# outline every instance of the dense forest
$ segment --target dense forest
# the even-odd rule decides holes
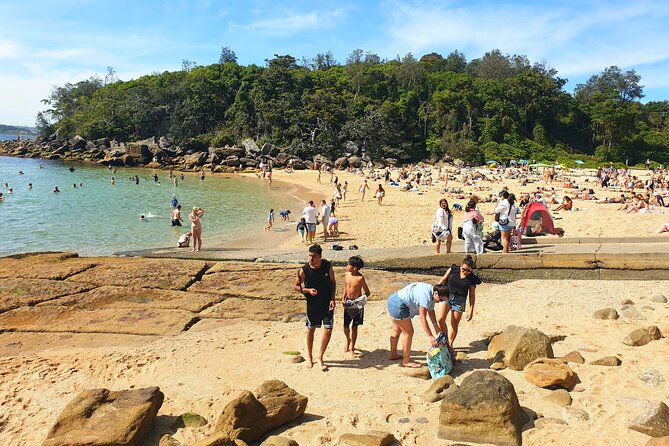
[[[21,134],[32,135],[36,134],[36,129],[31,127],[23,126],[19,126],[0,124],[0,134],[7,134],[12,135]]]
[[[594,162],[612,161],[636,163],[649,159],[665,163],[669,158],[669,101],[641,103],[643,88],[640,77],[633,71],[624,72],[614,65],[577,86],[573,95],[564,91],[565,80],[554,70],[517,55],[510,56],[495,50],[469,62],[458,50],[445,57],[434,52],[417,59],[411,54],[388,61],[373,53],[355,50],[342,65],[328,52],[311,59],[298,60],[288,55],[276,55],[263,66],[239,66],[235,53],[227,47],[222,50],[219,63],[203,66],[184,60],[182,71],[155,73],[130,81],[119,81],[110,67],[105,78],[94,77],[54,89],[45,103],[49,108],[37,116],[37,127],[44,137],[55,132],[62,138],[78,134],[89,139],[109,137],[127,141],[162,135],[191,150],[235,144],[247,137],[274,144],[305,158],[319,153],[333,158],[348,151],[351,141],[373,158],[391,157],[404,161],[450,157],[477,164],[490,160],[530,159],[551,161],[581,158]]]

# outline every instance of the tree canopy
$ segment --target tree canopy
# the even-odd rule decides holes
[[[669,158],[669,101],[640,103],[644,90],[635,71],[623,72],[613,65],[577,87],[573,95],[564,91],[566,80],[559,77],[556,71],[519,55],[507,55],[496,49],[470,62],[457,50],[445,57],[434,52],[417,58],[410,53],[392,60],[383,60],[375,53],[356,48],[341,65],[328,50],[301,62],[289,55],[275,55],[263,66],[238,64],[234,51],[223,46],[218,64],[202,66],[185,59],[182,71],[155,73],[130,81],[119,81],[110,67],[104,80],[96,77],[56,88],[44,102],[50,107],[39,115],[38,126],[43,132],[58,130],[60,136],[79,134],[88,138],[112,137],[122,140],[142,139],[151,136],[168,136],[182,144],[194,144],[204,147],[231,144],[248,137],[271,142],[297,154],[338,156],[346,152],[347,142],[352,140],[373,157],[393,157],[405,161],[454,157],[476,164],[488,159],[519,159],[554,160],[574,153],[595,155],[605,161],[639,161],[649,158],[664,162]]]

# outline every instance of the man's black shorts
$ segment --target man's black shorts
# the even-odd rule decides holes
[[[356,308],[350,308],[348,309],[344,309],[344,326],[349,326],[352,322],[353,326],[363,325],[364,315],[364,308],[360,309]]]
[[[177,219],[172,219],[172,223],[171,221],[172,226],[182,226],[181,222]]]
[[[332,329],[334,321],[334,313],[328,310],[314,309],[307,309],[307,317],[306,324],[307,328],[312,329],[322,327],[326,329]]]

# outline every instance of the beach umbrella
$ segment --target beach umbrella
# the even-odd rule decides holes
[[[491,160],[487,161],[487,164],[497,164],[498,162],[494,160]]]
[[[574,162],[577,164],[581,165],[585,163],[581,160],[575,160]]]

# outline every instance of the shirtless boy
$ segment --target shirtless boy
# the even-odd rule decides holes
[[[345,277],[345,285],[342,297],[342,303],[344,306],[344,332],[346,339],[345,352],[350,352],[352,358],[357,358],[358,356],[355,351],[355,345],[358,333],[358,326],[363,324],[364,312],[364,304],[371,293],[364,277],[359,271],[365,266],[363,260],[358,256],[351,256],[348,261]]]

